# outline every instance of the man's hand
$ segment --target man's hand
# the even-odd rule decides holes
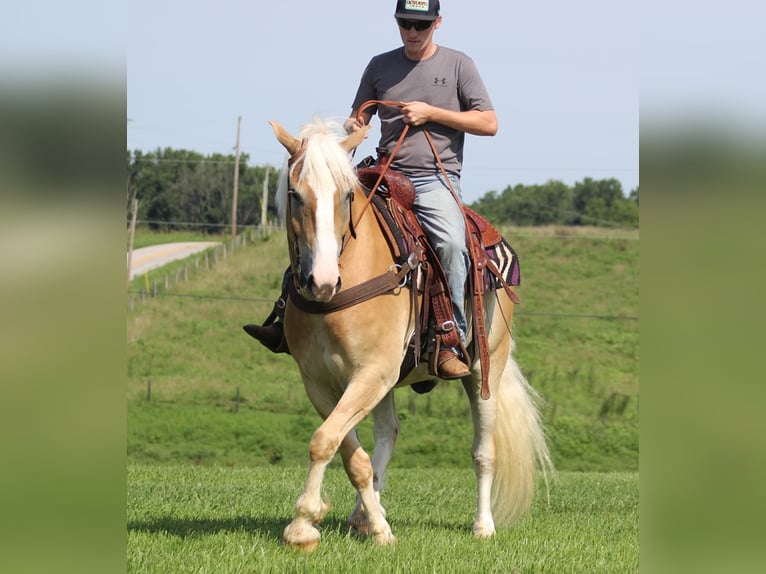
[[[414,101],[412,102],[403,102],[401,109],[404,122],[412,126],[420,126],[432,120],[431,113],[433,109],[430,105],[420,101]]]
[[[497,132],[498,127],[497,120],[494,110],[478,111],[480,110],[454,111],[441,108],[419,101],[403,102],[401,106],[404,123],[413,126],[421,126],[429,122],[445,125],[453,129],[480,136],[494,136]]]
[[[350,117],[344,122],[343,126],[347,134],[349,135],[358,131],[363,127],[363,123],[359,119],[354,117]],[[365,134],[365,140],[367,137]]]

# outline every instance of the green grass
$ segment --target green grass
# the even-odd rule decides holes
[[[404,388],[395,392],[402,428],[383,500],[399,544],[382,549],[347,535],[345,520],[355,499],[337,456],[328,469],[324,492],[334,505],[322,526],[322,542],[316,554],[304,555],[278,544],[304,482],[309,438],[319,424],[291,357],[268,352],[241,331],[241,324],[264,320],[276,299],[287,260],[284,235],[276,234],[258,239],[166,290],[129,310],[127,324],[128,354],[127,422],[128,426],[128,571],[145,573],[201,572],[486,572],[617,573],[638,571],[638,313],[638,235],[558,229],[554,238],[529,229],[503,232],[520,255],[523,281],[515,321],[518,363],[545,400],[543,417],[559,479],[552,484],[550,505],[539,491],[532,512],[511,530],[500,530],[492,541],[476,541],[471,535],[476,489],[470,456],[472,429],[468,405],[460,384],[444,382],[424,397]],[[359,426],[362,443],[372,450],[371,420]]]
[[[276,234],[252,242],[210,269],[193,273],[187,282],[171,287],[165,295],[138,305],[128,315],[128,455],[131,463],[194,463],[215,465],[304,464],[309,437],[318,424],[291,357],[269,353],[240,329],[243,323],[263,321],[276,299],[287,260],[284,235]],[[519,254],[522,268],[521,301],[514,323],[517,340],[517,359],[525,374],[545,399],[544,418],[555,463],[560,470],[602,471],[638,469],[638,368],[639,354],[638,307],[638,242],[628,234],[613,238],[596,237],[581,230],[556,230],[558,237],[545,237],[527,229],[504,232]],[[431,393],[422,397],[405,388],[396,392],[402,430],[392,465],[397,467],[445,465],[470,466],[469,450],[472,431],[467,402],[459,383],[442,383]],[[371,447],[368,421],[359,427],[365,446]],[[271,428],[293,429],[275,439]],[[233,413],[237,387],[240,393],[240,411]],[[145,396],[151,380],[151,402]],[[575,315],[634,318],[595,318]]]
[[[320,572],[421,573],[605,573],[614,574],[638,572],[638,473],[631,472],[602,474],[563,472],[552,486],[549,505],[541,488],[530,514],[511,529],[500,529],[493,540],[475,540],[470,532],[475,510],[475,477],[469,468],[392,469],[382,498],[398,543],[390,547],[378,547],[347,534],[346,518],[354,503],[354,495],[342,469],[329,469],[323,495],[334,504],[321,526],[322,540],[315,554],[302,554],[279,544],[282,531],[292,517],[294,504],[304,479],[305,469],[268,466],[236,469],[187,465],[180,466],[132,465],[128,469],[128,522],[127,571],[138,573]]]

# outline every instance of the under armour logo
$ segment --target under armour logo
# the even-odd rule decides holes
[[[446,78],[441,78],[435,77],[434,80],[434,84],[432,85],[439,85],[446,86]]]

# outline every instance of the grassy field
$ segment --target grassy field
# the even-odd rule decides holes
[[[552,485],[550,503],[539,494],[531,513],[512,530],[500,530],[493,541],[475,541],[471,534],[476,488],[470,457],[472,430],[467,402],[460,384],[443,383],[424,397],[404,388],[395,392],[402,429],[383,498],[399,545],[382,549],[348,536],[345,521],[354,497],[337,456],[329,467],[324,493],[335,504],[323,524],[323,541],[315,555],[305,556],[278,545],[282,530],[289,521],[305,476],[308,441],[319,421],[308,401],[291,357],[271,354],[241,331],[241,324],[264,320],[276,299],[287,260],[283,233],[261,237],[223,258],[131,308],[127,322],[128,354],[128,572],[316,572],[339,571],[400,572],[638,572],[638,271],[638,232],[551,228],[512,230],[504,233],[520,255],[522,271],[521,303],[515,318],[518,363],[545,400],[544,419],[559,480]],[[371,420],[358,427],[363,444],[371,448]],[[140,242],[188,240],[177,236],[147,237]]]
[[[200,272],[128,313],[128,458],[135,463],[242,465],[274,464],[303,465],[308,441],[319,421],[304,393],[296,367],[289,356],[271,354],[242,332],[241,324],[263,320],[273,306],[287,261],[284,235],[275,233],[247,245],[209,270]],[[520,255],[522,272],[521,300],[515,320],[518,364],[545,399],[544,417],[556,466],[562,470],[599,471],[638,469],[638,233],[576,229],[523,229],[505,233]],[[406,389],[397,390],[398,411],[402,420],[402,432],[392,466],[469,465],[471,425],[467,403],[460,384],[443,383],[425,397]],[[371,434],[368,421],[359,427],[363,440]],[[275,435],[273,428],[290,429]]]
[[[328,471],[323,495],[334,504],[321,526],[322,540],[316,553],[307,555],[279,545],[280,534],[291,518],[294,502],[305,478],[303,468],[282,468],[270,465],[247,468],[184,466],[131,465],[128,469],[128,573],[289,573],[298,572],[441,573],[600,573],[617,574],[638,572],[638,476],[636,472],[594,473],[563,472],[552,486],[549,505],[541,488],[531,513],[512,529],[499,529],[495,539],[478,541],[470,533],[475,507],[475,480],[471,469],[392,469],[383,501],[398,542],[394,547],[378,547],[348,534],[345,520],[355,500],[342,469]]]

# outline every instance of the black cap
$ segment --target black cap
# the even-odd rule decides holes
[[[439,15],[440,5],[439,0],[398,0],[395,17],[410,20],[421,20],[432,21],[437,19]]]

